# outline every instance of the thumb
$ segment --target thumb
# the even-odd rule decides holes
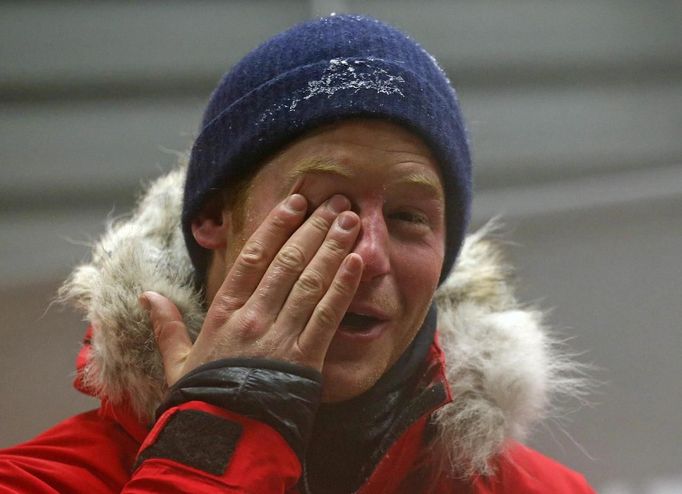
[[[167,383],[170,387],[182,376],[184,363],[192,347],[190,338],[180,312],[174,303],[164,296],[152,291],[146,291],[140,297],[140,303],[149,314],[158,348],[161,354]]]

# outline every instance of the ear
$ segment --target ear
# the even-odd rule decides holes
[[[197,243],[202,247],[209,250],[216,250],[226,247],[230,223],[230,213],[223,208],[222,201],[215,199],[209,201],[191,223],[192,233]]]

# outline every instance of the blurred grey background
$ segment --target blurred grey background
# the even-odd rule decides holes
[[[521,299],[552,309],[549,319],[583,360],[599,367],[594,376],[604,383],[591,398],[592,406],[570,411],[538,430],[531,444],[586,474],[600,492],[610,494],[682,492],[682,173],[682,2],[673,0],[623,1],[596,0],[360,1],[273,0],[216,2],[0,2],[0,300],[0,447],[24,440],[68,415],[97,405],[70,388],[74,360],[85,325],[74,312],[48,306],[60,282],[75,264],[88,258],[88,243],[102,233],[106,220],[128,211],[143,183],[173,166],[174,152],[187,149],[196,130],[203,105],[220,74],[255,45],[288,25],[317,15],[347,11],[370,13],[404,28],[438,57],[457,88],[469,123],[477,169],[474,228],[496,214],[504,217],[510,241],[509,254],[517,267]]]

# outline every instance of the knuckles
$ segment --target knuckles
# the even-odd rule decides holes
[[[278,267],[289,272],[297,272],[303,269],[306,264],[306,257],[301,248],[295,245],[285,245],[278,253],[275,260]]]
[[[244,300],[238,297],[233,296],[229,293],[220,293],[216,296],[219,297],[216,305],[220,308],[221,312],[223,312],[225,316],[229,316],[230,313],[240,308],[244,304]]]
[[[346,238],[346,242],[333,238],[327,238],[324,245],[326,250],[328,250],[332,255],[337,256],[341,256],[346,254],[350,247],[349,243]]]
[[[332,285],[329,289],[334,291],[343,297],[352,297],[355,292],[355,288],[348,278],[348,276],[344,277],[346,278],[336,279],[332,284]]]
[[[245,265],[253,267],[258,267],[264,265],[267,260],[266,248],[263,244],[255,240],[251,240],[245,244],[240,253],[240,260]]]
[[[271,227],[277,230],[286,230],[290,229],[295,226],[298,222],[298,216],[293,216],[292,218],[292,213],[288,210],[282,207],[284,209],[275,210],[275,214],[273,214],[269,220]]]
[[[297,283],[298,287],[304,294],[304,296],[310,296],[318,298],[322,296],[325,290],[326,284],[320,273],[312,270],[308,270],[299,277]]]
[[[339,322],[339,317],[335,310],[331,307],[323,304],[319,304],[314,311],[314,318],[319,325],[326,328],[336,327]]]
[[[237,324],[235,329],[237,330],[241,338],[248,340],[260,337],[267,329],[267,326],[263,320],[263,316],[253,309],[249,309],[241,312],[238,318]]]
[[[326,219],[319,214],[315,214],[307,220],[307,224],[319,231],[326,233],[330,229],[332,221]]]

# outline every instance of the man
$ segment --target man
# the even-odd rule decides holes
[[[545,403],[545,388],[568,363],[545,352],[549,344],[537,325],[537,315],[518,310],[492,245],[478,237],[469,238],[457,268],[449,275],[463,246],[471,195],[470,159],[464,126],[454,91],[433,58],[407,36],[376,20],[355,16],[334,16],[293,27],[256,49],[226,74],[212,95],[186,171],[179,170],[155,183],[130,221],[112,228],[96,247],[92,264],[77,269],[63,293],[86,309],[92,325],[79,359],[78,388],[102,399],[101,409],[69,419],[37,438],[0,454],[0,492],[245,492],[253,493],[592,492],[581,476],[515,442]],[[438,325],[446,356],[435,337]],[[439,284],[438,307],[433,302]]]

